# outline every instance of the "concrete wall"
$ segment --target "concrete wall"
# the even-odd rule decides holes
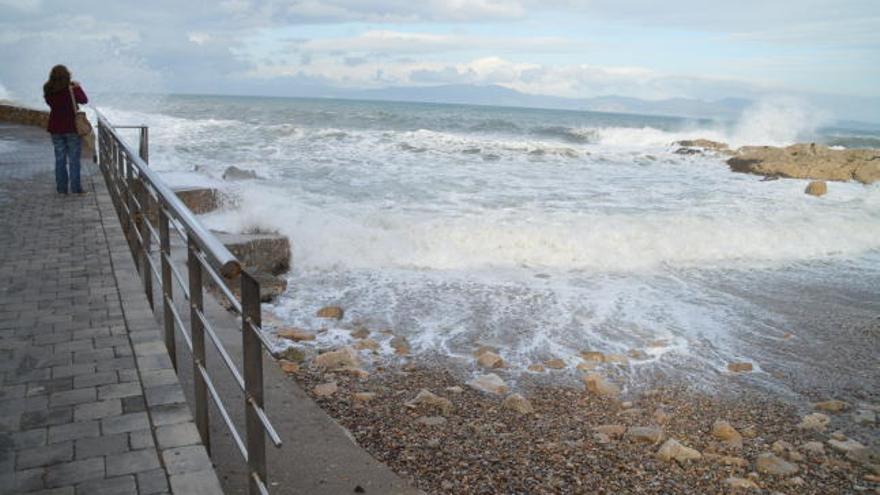
[[[0,122],[6,122],[24,125],[34,126],[46,129],[48,125],[49,111],[33,109],[8,103],[0,103]],[[83,144],[82,155],[83,159],[91,160],[95,154],[95,138],[94,134],[83,138]]]

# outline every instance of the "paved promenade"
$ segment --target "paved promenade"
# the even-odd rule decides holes
[[[222,493],[216,474],[198,436],[176,375],[161,341],[159,329],[148,306],[102,179],[93,164],[84,161],[83,184],[90,194],[65,196],[54,193],[53,160],[50,142],[44,130],[0,123],[0,493],[58,494],[185,494]]]

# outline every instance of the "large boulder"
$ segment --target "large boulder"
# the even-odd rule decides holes
[[[733,152],[726,143],[718,142],[705,139],[696,139],[692,140],[683,140],[675,142],[672,144],[679,147],[674,153],[687,155],[692,154],[701,154],[707,151],[728,155],[733,154]]]
[[[246,268],[269,273],[273,275],[279,275],[285,273],[290,269],[291,247],[289,239],[285,236],[273,233],[236,234],[218,231],[211,231]]]
[[[840,181],[856,180],[865,184],[869,184],[880,180],[880,150],[872,149],[853,149],[839,150],[814,144],[798,144],[782,148],[766,146],[749,146],[740,148],[735,156],[726,161],[732,171],[767,176]]]
[[[490,373],[475,378],[466,384],[470,387],[483,392],[499,395],[507,392],[508,388],[506,384],[497,374]]]
[[[616,385],[597,373],[589,373],[583,377],[587,390],[596,395],[606,397],[617,397],[620,393],[620,388]]]
[[[235,166],[229,166],[224,172],[222,176],[223,180],[240,180],[257,179],[258,177],[255,171],[247,169],[242,169]]]
[[[196,214],[204,214],[218,209],[222,204],[222,196],[216,189],[205,187],[175,187],[173,190],[175,194],[187,207],[191,211]]]

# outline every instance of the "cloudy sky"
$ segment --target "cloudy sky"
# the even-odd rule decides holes
[[[787,94],[838,107],[838,117],[880,120],[880,0],[665,0],[226,0],[220,1],[132,0],[0,0],[0,95],[32,102],[53,63],[66,63],[90,90],[283,95],[316,95],[324,88],[356,89],[451,84],[495,84],[530,93],[572,97],[620,95],[651,99],[678,97],[709,99]]]

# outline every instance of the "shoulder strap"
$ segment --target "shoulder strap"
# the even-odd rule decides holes
[[[71,98],[72,103],[72,107],[74,114],[78,111],[78,105],[75,99],[74,92],[72,87],[69,87],[69,91]]]

